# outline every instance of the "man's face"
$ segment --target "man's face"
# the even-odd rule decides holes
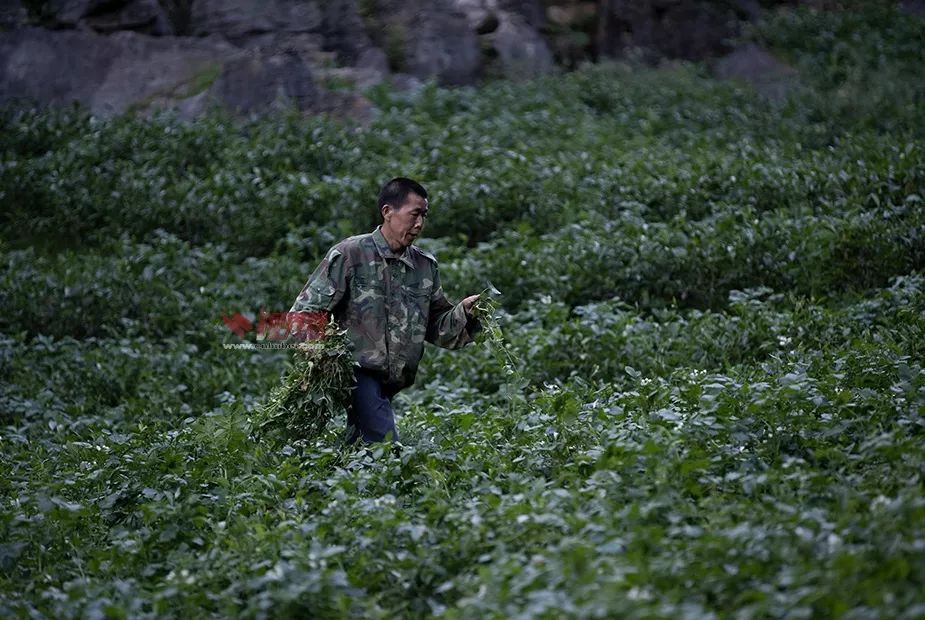
[[[410,246],[423,229],[428,210],[428,201],[417,194],[409,193],[404,203],[398,209],[389,204],[383,207],[383,227],[389,238],[396,241],[403,247]]]

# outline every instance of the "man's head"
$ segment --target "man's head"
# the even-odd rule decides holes
[[[382,187],[378,199],[378,208],[383,219],[382,232],[392,249],[409,247],[423,228],[428,209],[427,192],[420,184],[408,178],[399,177],[391,180]]]

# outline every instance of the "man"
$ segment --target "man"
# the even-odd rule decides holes
[[[472,315],[472,308],[479,295],[471,295],[455,306],[448,301],[442,288],[435,258],[412,244],[423,229],[428,212],[427,192],[418,182],[400,176],[385,183],[376,202],[383,222],[372,233],[351,237],[340,242],[331,249],[313,273],[291,308],[291,312],[328,312],[339,325],[347,330],[358,365],[348,424],[353,428],[348,440],[351,444],[360,439],[368,443],[397,438],[391,401],[396,392],[413,383],[425,341],[446,348],[459,348],[471,342],[478,324]]]

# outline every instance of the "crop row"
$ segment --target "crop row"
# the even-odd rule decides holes
[[[506,318],[504,326],[512,353],[521,362],[517,369],[531,386],[565,382],[571,378],[618,387],[632,378],[624,373],[627,366],[646,376],[668,376],[680,369],[719,372],[758,365],[793,351],[826,350],[846,342],[875,340],[881,346],[905,355],[921,356],[925,334],[922,275],[898,278],[891,287],[839,308],[786,298],[767,290],[735,291],[724,313],[663,309],[647,315],[616,299],[572,308],[545,298]],[[20,422],[80,429],[87,419],[104,419],[120,424],[146,420],[151,409],[158,411],[159,424],[172,424],[195,411],[212,411],[235,399],[253,408],[275,384],[283,368],[285,357],[280,351],[247,351],[222,348],[222,343],[236,340],[217,330],[213,342],[202,348],[183,336],[153,339],[143,336],[75,339],[40,336],[27,343],[11,338],[3,339],[0,368],[9,379],[0,394],[5,413]],[[439,385],[439,394],[468,389],[471,403],[494,403],[508,378],[498,370],[489,348],[474,348],[462,355],[431,351],[418,383]],[[164,390],[164,377],[171,377],[172,388]]]
[[[540,298],[520,312],[505,317],[504,329],[514,358],[520,360],[517,370],[534,386],[559,383],[572,378],[619,387],[632,378],[624,372],[628,366],[644,376],[668,376],[682,368],[706,372],[726,372],[733,368],[753,368],[794,351],[825,351],[845,343],[871,341],[905,356],[922,356],[925,339],[925,300],[921,273],[897,278],[889,288],[868,292],[865,297],[839,305],[783,296],[764,288],[731,292],[728,306],[722,311],[682,311],[675,307],[644,313],[616,299],[571,308],[547,297]],[[462,356],[435,350],[422,372],[422,382],[433,381],[442,386],[469,387],[491,395],[509,379],[497,369],[489,346]]]
[[[119,609],[138,617],[216,614],[424,615],[463,617],[524,611],[582,616],[606,612],[618,600],[629,617],[705,615],[734,608],[746,617],[779,614],[833,615],[849,608],[872,616],[915,617],[922,550],[917,529],[925,510],[918,489],[925,369],[908,355],[867,340],[815,352],[791,351],[753,371],[724,374],[689,369],[664,378],[632,372],[622,389],[572,383],[544,388],[519,405],[473,410],[466,396],[434,392],[444,407],[411,405],[401,420],[407,444],[399,453],[381,450],[346,455],[331,447],[332,436],[299,452],[268,453],[248,435],[242,408],[231,403],[176,430],[122,423],[118,431],[85,436],[81,427],[47,425],[25,434],[7,427],[2,461],[5,498],[3,562],[24,589],[2,602],[5,616],[32,609],[53,615],[92,614],[94,609]]]
[[[641,205],[649,222],[669,221],[676,217],[702,219],[743,208],[786,216],[831,215],[845,208],[900,206],[923,185],[924,155],[912,130],[885,135],[867,129],[835,131],[809,123],[791,108],[766,108],[755,96],[723,84],[705,88],[691,67],[657,77],[660,89],[644,89],[645,81],[617,69],[596,68],[530,87],[495,86],[477,98],[427,89],[411,102],[393,102],[369,127],[351,129],[328,121],[293,118],[239,123],[217,116],[190,125],[168,117],[148,121],[127,119],[100,120],[75,113],[6,113],[0,116],[0,198],[4,203],[4,239],[14,245],[35,244],[46,249],[90,242],[100,245],[125,234],[142,242],[161,228],[196,245],[223,243],[239,257],[270,255],[288,233],[305,234],[321,227],[332,233],[364,231],[376,224],[375,195],[386,177],[401,174],[421,179],[433,192],[429,235],[475,244],[521,225],[543,234],[569,224],[588,211],[615,218],[626,203]],[[620,95],[603,114],[583,103],[596,84]],[[555,99],[535,92],[544,87],[557,89]]]
[[[617,221],[591,215],[559,231],[538,237],[514,229],[470,251],[444,246],[444,280],[456,294],[483,289],[489,281],[505,292],[504,305],[512,310],[524,307],[544,294],[573,307],[616,297],[643,307],[663,307],[676,302],[689,307],[723,307],[730,291],[761,287],[804,296],[833,295],[883,286],[891,277],[909,273],[925,265],[925,211],[911,198],[904,206],[832,216],[785,217],[743,210],[692,223],[681,219],[663,223],[649,223],[630,209]],[[6,333],[63,337],[111,336],[188,337],[201,347],[216,345],[220,317],[238,312],[285,311],[313,266],[299,261],[299,249],[269,258],[238,261],[222,246],[192,246],[164,232],[146,243],[134,243],[125,238],[108,243],[108,254],[69,251],[49,257],[31,249],[7,251],[1,273],[0,321]]]
[[[808,297],[883,286],[890,277],[921,268],[925,259],[925,214],[916,195],[905,205],[896,208],[816,217],[757,213],[749,209],[732,211],[696,222],[678,219],[669,223],[651,223],[629,210],[617,220],[590,217],[538,238],[513,229],[474,250],[457,254],[443,266],[447,282],[469,286],[490,281],[506,295],[511,308],[520,307],[540,295],[549,295],[572,306],[615,297],[647,307],[665,306],[673,301],[695,307],[721,307],[731,291],[763,286]]]

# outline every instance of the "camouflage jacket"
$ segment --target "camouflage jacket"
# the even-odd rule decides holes
[[[461,304],[452,305],[444,295],[435,257],[412,245],[399,255],[390,249],[378,227],[374,232],[345,239],[331,249],[313,273],[291,308],[291,312],[329,311],[336,322],[348,331],[357,361],[362,367],[378,372],[387,384],[402,388],[413,383],[425,341],[446,348],[459,348],[470,342],[478,326],[477,321],[467,316]]]

